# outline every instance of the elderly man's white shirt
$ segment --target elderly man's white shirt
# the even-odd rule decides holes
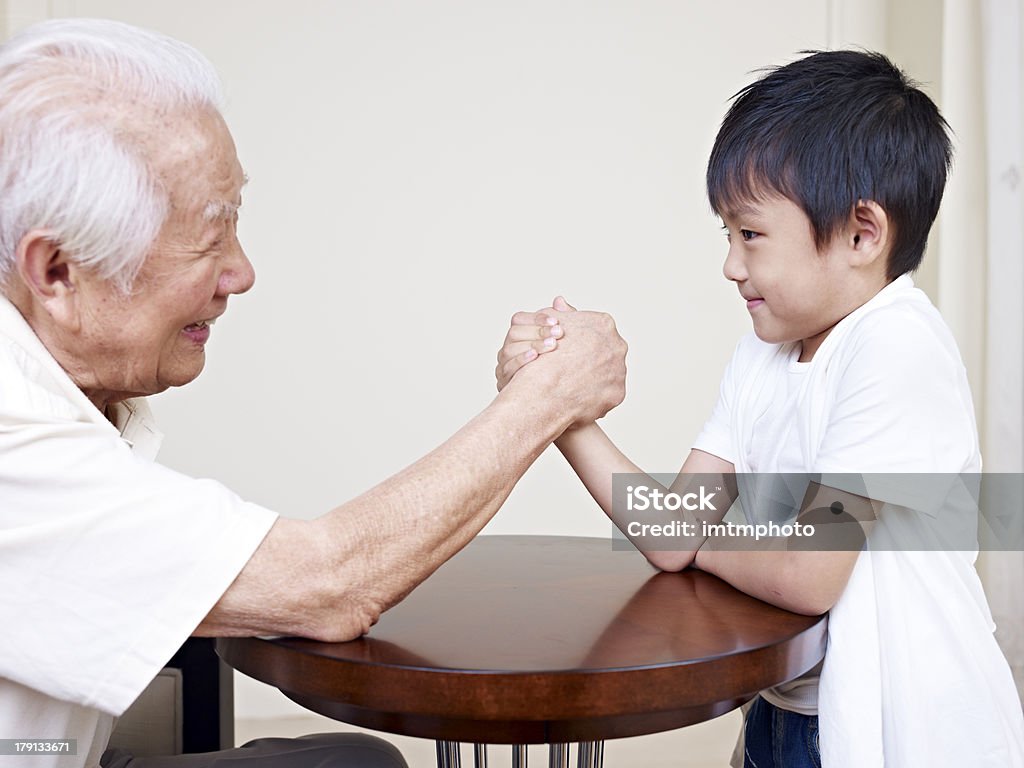
[[[115,415],[116,427],[97,410],[50,355],[14,306],[0,295],[0,623],[0,739],[77,739],[77,757],[30,757],[33,768],[97,765],[115,718],[126,709],[206,615],[242,569],[277,518],[273,512],[243,501],[223,485],[182,475],[152,462],[161,439],[144,400],[123,402]]]

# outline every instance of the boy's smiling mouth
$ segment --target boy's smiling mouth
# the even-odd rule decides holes
[[[742,291],[740,291],[742,297],[746,302],[747,310],[751,310],[759,306],[764,303],[764,299],[761,297],[752,295],[748,295]]]

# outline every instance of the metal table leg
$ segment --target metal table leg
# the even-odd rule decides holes
[[[577,745],[577,768],[603,768],[604,741],[582,742]],[[461,768],[460,744],[456,742],[438,740],[436,746],[437,764],[438,768]],[[549,745],[549,768],[569,768],[570,756],[570,745],[563,743]],[[528,745],[517,744],[512,746],[512,768],[528,768]],[[487,745],[478,743],[474,747],[474,768],[487,768]]]
[[[457,742],[437,740],[436,743],[436,758],[438,768],[461,768],[461,759],[459,750],[460,744]]]
[[[577,764],[578,768],[592,768],[593,762],[593,746],[592,742],[579,742],[577,749]]]
[[[578,768],[601,768],[603,761],[603,740],[596,742],[582,742],[578,744],[577,762]]]

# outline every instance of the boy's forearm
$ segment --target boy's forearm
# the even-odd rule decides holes
[[[694,566],[717,576],[742,592],[784,609],[807,615],[819,615],[831,609],[846,585],[859,552],[807,551],[781,551],[717,550],[706,546],[697,551]]]
[[[796,520],[805,527],[811,526],[815,532],[809,538],[765,539],[767,549],[752,549],[750,540],[713,537],[707,540],[696,555],[695,566],[718,576],[743,592],[788,610],[809,615],[818,615],[831,609],[843,591],[881,507],[880,503],[856,494],[811,482]]]
[[[613,475],[617,473],[639,473],[643,471],[627,458],[594,421],[563,433],[555,442],[556,446],[572,467],[594,499],[609,517],[613,519]]]
[[[655,480],[627,458],[595,422],[563,433],[555,443],[594,498],[616,526],[647,558],[656,568],[677,572],[692,564],[694,555],[704,540],[699,534],[704,521],[717,522],[727,509],[735,495],[728,474],[722,474],[732,468],[730,464],[698,452],[696,459],[691,455],[671,486],[667,488]],[[706,472],[719,479],[713,485],[724,489],[721,510],[710,515],[683,508],[657,514],[631,515],[624,509],[615,509],[613,483],[615,474],[639,475],[636,484],[646,484],[665,493],[676,493],[682,496],[695,491],[689,487],[696,480],[707,481]],[[645,523],[658,525],[677,523],[687,526],[692,535],[680,537],[660,537],[636,527]],[[665,548],[666,541],[674,542],[672,547]],[[704,459],[713,461],[709,467]],[[694,473],[702,473],[699,479]]]

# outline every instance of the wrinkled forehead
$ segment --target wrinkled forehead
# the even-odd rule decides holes
[[[232,217],[240,204],[240,193],[247,179],[238,160],[232,137],[221,115],[212,109],[201,109],[155,116],[151,130],[147,132],[140,146],[158,182],[167,194],[171,215],[185,215],[213,222]]]

